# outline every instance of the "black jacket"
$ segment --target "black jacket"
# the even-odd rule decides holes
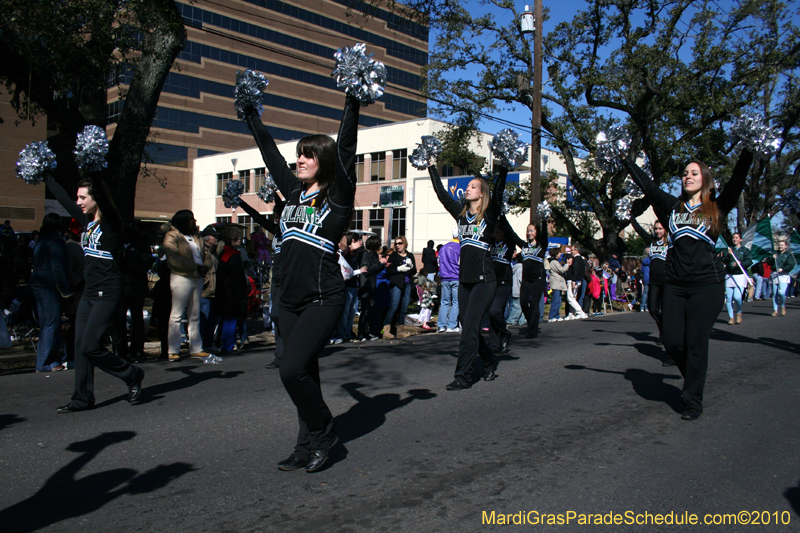
[[[417,272],[417,270],[414,255],[408,252],[405,259],[396,252],[395,252],[389,256],[386,266],[387,273],[392,284],[402,289],[406,286],[405,278],[413,279]],[[410,258],[412,265],[411,270],[404,272],[398,272],[397,268],[403,264],[404,260]]]

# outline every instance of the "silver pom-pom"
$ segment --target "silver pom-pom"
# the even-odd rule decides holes
[[[417,170],[424,170],[433,164],[433,160],[437,159],[442,151],[442,145],[439,140],[432,136],[422,136],[422,143],[417,143],[417,146],[409,157],[409,161]]]
[[[87,125],[77,137],[76,147],[74,153],[78,167],[85,172],[97,172],[107,167],[106,156],[108,152],[109,143],[104,129],[94,125]]]
[[[242,181],[231,179],[228,183],[222,194],[223,203],[226,208],[238,206],[240,202],[240,197],[244,192],[244,185]]]
[[[275,193],[277,190],[277,186],[270,173],[267,173],[265,177],[265,183],[259,187],[259,190],[257,191],[257,195],[263,202],[267,203],[271,203],[275,201]]]
[[[616,201],[615,208],[615,215],[617,219],[622,220],[630,220],[631,216],[631,212],[633,201],[630,197],[624,197]]]
[[[800,212],[800,190],[795,188],[791,188],[783,192],[779,201],[778,204],[782,209],[792,213],[796,213]]]
[[[596,138],[597,149],[596,160],[598,167],[604,171],[613,173],[619,171],[622,167],[622,161],[627,155],[631,142],[631,140],[626,131],[620,126],[611,127],[608,132],[599,132]]]
[[[741,142],[744,147],[763,159],[767,159],[776,151],[780,148],[781,143],[781,139],[777,129],[770,127],[765,119],[759,116],[752,114],[746,114],[737,119],[733,125],[729,136],[732,143],[736,144]]]
[[[47,141],[29,143],[19,154],[19,158],[16,164],[17,170],[17,175],[27,183],[32,185],[36,185],[43,181],[45,172],[56,168],[57,164],[55,154],[49,149]]]
[[[640,187],[629,177],[625,181],[623,187],[626,195],[636,199],[644,197],[644,194]]]
[[[540,220],[544,221],[550,219],[552,214],[552,210],[551,206],[547,200],[545,200],[540,202],[537,206],[537,213],[540,219]]]
[[[263,110],[262,98],[264,90],[269,82],[262,73],[247,69],[244,71],[237,71],[234,96],[235,98],[234,104],[238,119],[243,119],[245,116],[245,111],[247,107],[254,107],[260,117]]]
[[[383,95],[387,79],[386,69],[384,64],[371,58],[373,54],[365,54],[366,44],[358,43],[351,47],[341,48],[335,52],[336,66],[332,74],[340,88],[344,87],[346,92],[356,97],[364,106],[373,103]]]
[[[528,158],[528,145],[519,140],[519,135],[511,129],[503,129],[497,133],[489,144],[493,154],[500,161],[502,166],[510,170],[516,169],[524,163]]]

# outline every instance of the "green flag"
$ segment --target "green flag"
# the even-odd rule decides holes
[[[729,246],[723,237],[720,235],[715,245],[714,252],[716,253],[720,252],[725,251],[729,248]]]
[[[800,233],[795,229],[790,235],[790,242],[791,250],[795,258],[798,265],[800,265]]]
[[[767,217],[746,229],[742,237],[742,244],[751,250],[752,258],[755,263],[774,254],[771,218]]]

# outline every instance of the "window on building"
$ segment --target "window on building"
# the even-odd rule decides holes
[[[365,155],[361,154],[356,156],[355,166],[355,170],[357,178],[357,182],[364,182],[364,177]]]
[[[221,173],[217,174],[217,196],[221,196],[226,187],[228,183],[232,178],[232,172],[227,172],[225,173]]]
[[[254,169],[254,191],[257,192],[261,186],[265,184],[266,173],[266,169],[262,167],[263,168],[258,168]]]
[[[239,179],[243,182],[244,186],[244,193],[248,193],[251,192],[250,185],[250,169],[246,170],[239,170]]]
[[[406,225],[406,208],[394,208],[392,211],[392,216],[389,239],[394,239],[397,237],[405,235]]]
[[[232,217],[228,216],[217,216],[216,219],[216,223],[221,224],[227,223],[231,223],[231,221]]]
[[[393,159],[392,163],[393,167],[393,174],[392,172],[393,179],[405,179],[407,176],[407,149],[402,149],[400,150],[393,150]]]
[[[443,177],[452,177],[458,174],[454,174],[455,170],[456,169],[452,166],[450,165],[446,165],[441,168],[441,171],[440,176]]]
[[[385,152],[371,153],[371,174],[370,181],[374,182],[377,181],[384,181],[386,178],[386,156]]]
[[[245,226],[245,235],[248,236],[253,232],[253,223],[252,218],[248,215],[239,215],[237,218],[237,223]]]
[[[369,228],[378,227],[384,227],[384,209],[371,209],[369,212]]]
[[[355,210],[352,222],[350,228],[352,230],[363,230],[363,220],[364,210]]]

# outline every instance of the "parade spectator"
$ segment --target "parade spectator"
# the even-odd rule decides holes
[[[566,281],[564,277],[568,270],[568,266],[560,262],[558,258],[560,251],[558,248],[554,248],[549,251],[550,258],[549,260],[550,278],[549,283],[552,294],[552,298],[550,304],[550,311],[548,321],[561,321],[560,310],[563,295],[567,288]]]
[[[618,253],[613,252],[609,258],[608,262],[608,266],[612,276],[610,282],[610,294],[613,301],[621,301],[617,294],[618,284],[621,281],[625,281],[622,279],[622,273],[623,271],[620,262]]]
[[[35,246],[33,250],[34,264],[29,283],[36,303],[39,326],[39,340],[37,348],[36,372],[60,371],[65,369],[66,356],[61,353],[61,320],[62,298],[67,298],[73,295],[68,276],[68,268],[66,246],[61,231],[61,219],[57,213],[48,213],[44,218],[41,228],[40,238],[35,241]]]
[[[358,325],[358,341],[374,340],[379,338],[372,333],[370,326],[373,320],[373,316],[376,312],[374,307],[378,273],[384,270],[388,259],[378,255],[381,241],[379,236],[373,235],[368,238],[364,246],[365,250],[361,257],[359,268],[362,272],[359,290],[359,303],[360,313]]]
[[[254,230],[249,237],[253,245],[253,250],[255,254],[255,261],[265,265],[270,262],[269,241],[263,226],[259,225],[254,228]]]
[[[763,276],[763,285],[761,295],[761,299],[772,299],[773,282],[772,275],[774,271],[774,260],[771,256],[762,260]]]
[[[172,305],[169,324],[169,361],[180,361],[181,335],[181,321],[185,311],[188,321],[189,354],[193,358],[206,358],[209,354],[203,351],[199,324],[200,306],[204,277],[210,266],[211,261],[199,235],[193,213],[189,210],[179,210],[172,218],[172,229],[165,235],[163,248],[166,255],[170,271],[170,286],[172,297]]]
[[[144,303],[150,292],[147,274],[152,266],[154,261],[149,244],[150,236],[133,228],[128,228],[129,242],[124,245],[120,253],[120,268],[123,279],[123,291],[121,304],[117,309],[117,313],[113,329],[113,338],[116,351],[119,356],[137,363],[142,362],[146,359],[144,348],[146,337],[144,318]],[[130,350],[128,345],[127,324],[127,314],[129,310],[131,318],[131,333]]]
[[[417,271],[414,256],[407,251],[407,240],[404,235],[396,238],[394,243],[396,250],[389,258],[386,266],[386,270],[391,282],[390,302],[388,311],[384,320],[384,327],[383,338],[388,339],[408,337],[405,328],[405,319],[413,286],[413,278]],[[394,321],[395,314],[397,317],[396,335],[391,333],[391,325]]]
[[[572,262],[570,268],[570,278],[573,283],[573,290],[575,294],[578,305],[582,308],[587,285],[586,266],[586,261],[583,256],[585,252],[576,244],[572,248]]]
[[[422,256],[422,263],[427,273],[427,277],[430,281],[434,281],[435,277],[438,272],[437,253],[434,249],[434,241],[430,239],[427,243],[427,247],[423,249]]]
[[[236,330],[237,322],[247,317],[247,303],[248,283],[243,265],[240,249],[242,239],[240,230],[234,227],[226,227],[222,233],[222,238],[225,244],[221,253],[217,267],[216,286],[214,299],[215,311],[220,320],[222,332],[222,354],[229,354],[234,351],[236,343]]]
[[[459,332],[458,319],[459,304],[458,299],[459,275],[460,246],[457,229],[453,229],[452,239],[441,248],[438,258],[439,268],[439,274],[441,282],[441,299],[438,318],[438,332]],[[517,298],[519,294],[519,288],[517,284]]]
[[[220,235],[213,225],[208,225],[201,233],[203,244],[210,260],[209,268],[204,277],[200,308],[200,327],[201,339],[204,352],[210,352],[213,348],[215,331],[219,322],[219,318],[215,309],[217,274],[219,260],[217,256]]]
[[[78,308],[84,289],[85,282],[84,278],[85,258],[83,249],[80,243],[80,235],[81,229],[76,221],[72,218],[67,234],[66,247],[69,267],[68,276],[73,295],[64,301],[63,312],[68,320],[68,326],[65,335],[65,353],[68,368],[73,368],[75,359],[75,338],[76,316]]]
[[[762,300],[762,291],[764,280],[764,269],[763,262],[759,261],[753,264],[750,270],[752,275],[754,284],[753,299],[756,300]]]
[[[642,260],[641,265],[641,287],[640,310],[642,312],[648,312],[648,301],[650,278],[650,268],[651,260],[649,247],[647,247],[645,251],[645,255]]]
[[[358,296],[361,274],[366,271],[361,266],[362,255],[364,254],[363,241],[361,234],[350,232],[343,237],[341,253],[343,258],[347,263],[352,271],[352,275],[349,279],[345,279],[345,306],[336,332],[335,337],[345,342],[350,342],[353,335],[353,328],[356,310],[358,303]]]

